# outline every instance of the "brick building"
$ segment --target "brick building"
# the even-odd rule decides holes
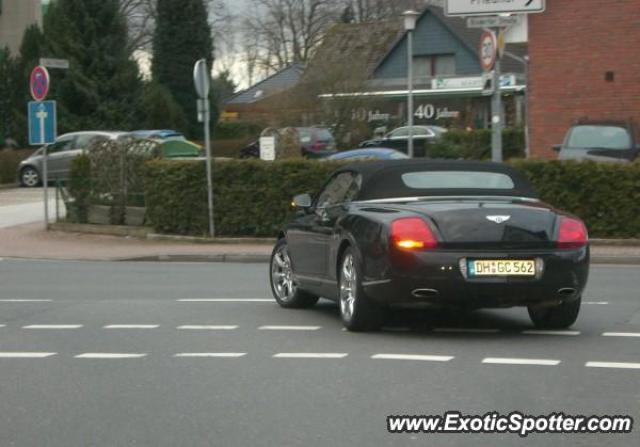
[[[570,1],[564,0],[547,0],[546,12],[529,16],[529,53],[530,61],[529,88],[530,102],[529,121],[531,133],[531,153],[533,157],[555,157],[551,145],[562,143],[565,133],[575,120],[580,118],[620,120],[632,119],[640,127],[640,0],[619,0],[613,1],[591,0]]]

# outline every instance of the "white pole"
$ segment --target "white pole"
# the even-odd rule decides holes
[[[408,138],[408,156],[413,159],[414,155],[414,148],[413,115],[413,108],[414,110],[413,100],[413,30],[408,30],[408,71],[407,75],[408,79],[408,107],[407,105],[408,120],[407,120],[409,129]]]
[[[205,140],[206,162],[208,198],[209,228],[209,234],[212,239],[215,235],[214,217],[213,208],[214,207],[213,200],[212,164],[210,137],[210,112],[208,99],[203,99],[204,107],[204,130]]]

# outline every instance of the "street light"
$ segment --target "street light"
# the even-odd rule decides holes
[[[413,32],[415,29],[417,20],[419,13],[413,10],[408,10],[401,14],[404,18],[404,28],[407,33],[407,57],[408,101],[407,107],[408,119],[408,126],[409,130],[408,137],[408,154],[411,159],[414,155],[413,122],[413,49]]]

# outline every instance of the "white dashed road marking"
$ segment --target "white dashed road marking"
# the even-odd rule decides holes
[[[236,325],[183,325],[176,328],[179,330],[234,330],[239,327]]]
[[[560,360],[540,359],[516,358],[485,358],[481,363],[488,364],[494,364],[517,365],[530,365],[553,366],[560,364]]]
[[[146,353],[82,353],[73,357],[80,359],[121,359],[142,358],[146,356]]]
[[[0,303],[27,303],[46,302],[50,302],[53,300],[47,299],[0,299]]]
[[[557,330],[524,330],[521,334],[532,335],[548,335],[569,336],[576,336],[580,335],[580,331]]]
[[[622,332],[604,332],[602,335],[606,337],[640,337],[640,333]]]
[[[640,363],[634,363],[612,362],[606,362],[590,361],[585,364],[586,367],[599,368],[605,368],[626,369],[640,369]]]
[[[0,352],[0,358],[45,358],[53,356],[57,354],[53,352]]]
[[[449,333],[488,333],[486,334],[493,333],[499,333],[500,331],[499,329],[471,328],[434,328],[432,332]]]
[[[403,354],[376,354],[371,356],[372,359],[400,360],[428,361],[433,362],[447,362],[453,359],[455,357],[453,356],[427,355]]]
[[[581,304],[594,305],[607,305],[610,303],[607,301],[586,301]]]
[[[104,329],[154,329],[159,327],[159,325],[151,324],[112,324],[110,325],[106,325],[105,324]]]
[[[220,352],[215,353],[179,353],[174,355],[174,357],[185,358],[237,358],[242,357],[246,355],[246,353],[221,352]]]
[[[24,329],[36,329],[47,330],[68,329],[78,329],[84,326],[81,324],[60,324],[56,325],[50,324],[36,324],[34,325],[29,325],[21,327]]]
[[[275,303],[274,299],[250,298],[191,298],[186,299],[178,299],[177,302],[256,302]]]
[[[267,325],[265,326],[261,326],[257,329],[262,330],[271,330],[275,331],[279,330],[288,331],[312,331],[319,330],[322,326],[297,326],[275,325]]]
[[[344,358],[348,356],[348,353],[279,353],[273,355],[273,358],[281,358],[304,359],[312,358],[325,359],[333,359]]]

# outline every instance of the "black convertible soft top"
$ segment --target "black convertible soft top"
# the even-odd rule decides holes
[[[356,172],[362,176],[362,184],[357,200],[370,200],[405,197],[428,196],[511,196],[531,198],[538,198],[529,182],[519,171],[505,164],[475,161],[406,159],[368,162],[360,162],[348,165],[335,172]],[[478,188],[419,189],[407,187],[402,179],[403,174],[424,171],[443,171],[486,172],[506,174],[511,178],[514,184],[514,189],[492,189],[482,188],[480,184]]]

